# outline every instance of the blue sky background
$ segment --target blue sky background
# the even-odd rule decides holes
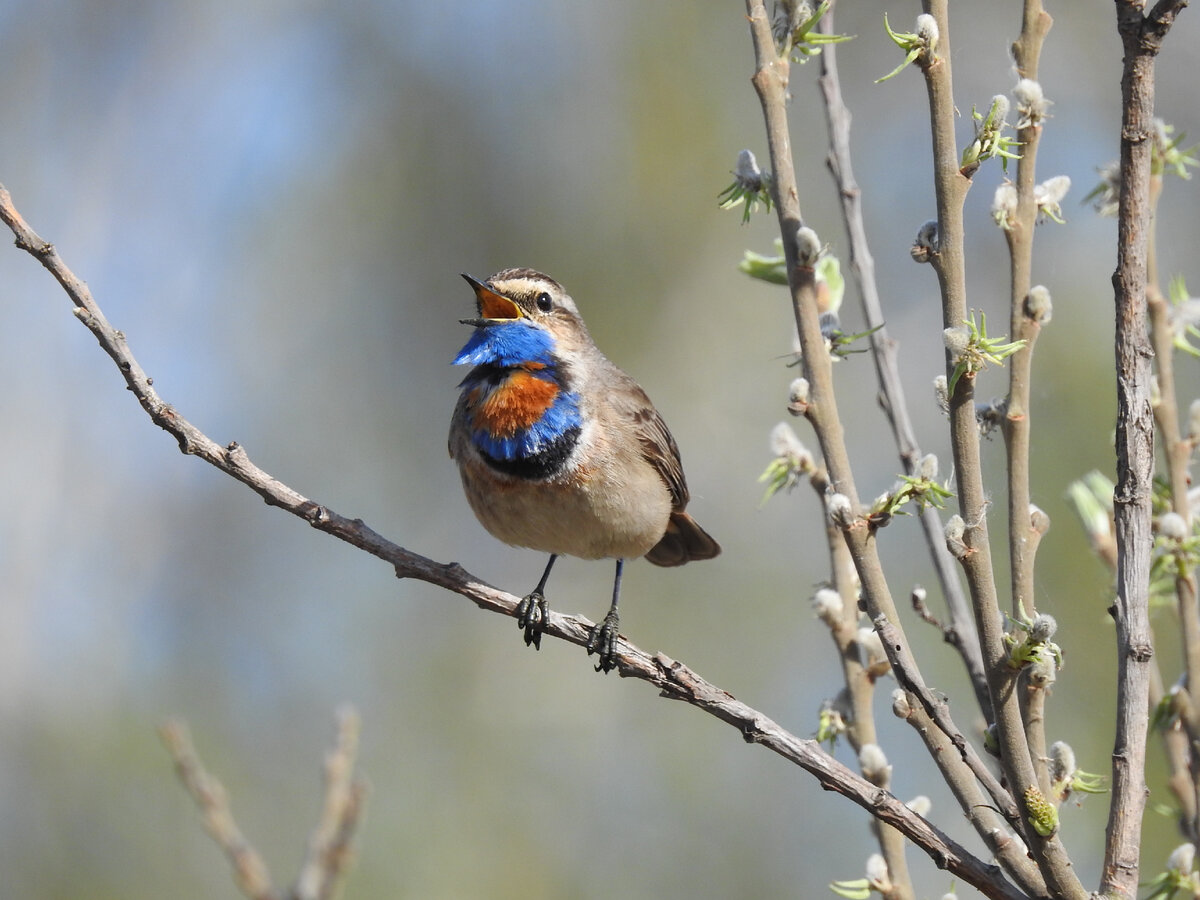
[[[545,561],[495,542],[472,519],[444,445],[471,296],[458,277],[520,264],[542,268],[569,287],[602,349],[646,386],[680,442],[698,517],[726,548],[718,561],[668,572],[640,563],[628,567],[622,627],[637,644],[672,655],[803,736],[813,732],[821,700],[837,691],[832,650],[807,601],[826,573],[819,509],[807,490],[759,506],[768,435],[786,405],[791,319],[784,293],[736,273],[743,249],[770,252],[773,222],[716,209],[739,149],[766,152],[741,4],[651,2],[422,4],[405,2],[0,3],[0,177],[29,221],[87,283],[166,399],[218,442],[240,441],[257,463],[291,486],[415,550],[523,594]],[[203,755],[230,788],[241,823],[284,882],[293,875],[318,807],[318,770],[338,703],[352,701],[364,716],[363,768],[373,792],[348,897],[611,896],[818,896],[830,879],[858,877],[871,844],[864,816],[724,726],[635,684],[595,675],[581,652],[554,642],[534,655],[513,626],[314,532],[179,450],[147,420],[51,278],[26,254],[0,251],[0,377],[5,385],[0,448],[0,868],[12,897],[234,897],[231,879],[174,778],[153,729],[169,713],[188,717]],[[1039,159],[1040,176],[1071,175],[1065,225],[1040,228],[1034,277],[1054,293],[1054,320],[1037,344],[1034,497],[1055,523],[1041,550],[1040,602],[1060,619],[1068,662],[1053,696],[1051,738],[1072,741],[1086,770],[1108,771],[1113,684],[1107,586],[1062,497],[1071,478],[1112,464],[1111,286],[1116,228],[1078,203],[1117,148],[1120,54],[1110,7],[1050,7],[1059,20],[1048,39],[1041,80],[1054,105]],[[899,60],[880,22],[910,23],[915,4],[847,5],[838,29],[859,36],[839,56],[884,304],[923,445],[948,461],[948,443],[928,385],[943,365],[935,280],[907,257],[912,235],[933,210],[923,87],[914,72],[874,85]],[[1019,4],[957,2],[951,23],[961,141],[970,133],[969,110],[1015,83],[1007,50],[1019,24]],[[806,218],[843,258],[846,245],[825,164],[824,126],[811,65],[793,69],[793,139]],[[863,496],[887,490],[898,468],[865,356],[838,366],[839,392]],[[1007,321],[1005,247],[987,212],[1000,170],[984,167],[968,200],[971,305]],[[1159,113],[1200,135],[1200,19],[1185,10],[1160,62]],[[935,821],[977,848],[913,737],[890,719],[884,682],[879,722],[901,797],[933,793]],[[1162,268],[1196,283],[1197,183],[1170,181],[1159,220]],[[599,617],[609,590],[611,566],[565,560],[551,584],[554,607]],[[914,522],[901,519],[880,536],[894,594],[932,581]],[[1096,881],[1105,800],[1065,812],[1066,840],[1087,883]],[[934,682],[971,719],[959,669],[937,635],[906,623]],[[1176,844],[1169,819],[1150,817],[1147,866]],[[922,895],[941,896],[950,880],[914,857]],[[1179,362],[1184,402],[1200,392],[1194,360]],[[993,534],[1003,529],[1003,481],[994,480]],[[1160,652],[1169,681],[1176,673],[1168,620]],[[985,446],[990,476],[1003,476],[1003,446]],[[846,327],[862,323],[851,295]]]

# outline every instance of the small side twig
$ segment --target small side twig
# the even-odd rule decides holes
[[[291,893],[294,900],[328,900],[344,877],[353,858],[351,842],[361,820],[366,793],[366,782],[354,777],[360,730],[360,718],[352,706],[339,709],[337,716],[337,735],[334,747],[327,756],[323,768],[325,788],[321,818],[309,839],[305,860]]]
[[[827,164],[838,190],[849,246],[849,266],[859,288],[860,300],[870,339],[880,392],[880,401],[889,422],[905,473],[912,476],[922,455],[916,436],[899,374],[896,342],[887,331],[863,216],[862,193],[854,175],[850,146],[851,115],[841,93],[836,43],[822,47],[819,86],[825,110],[830,142]],[[985,719],[991,722],[992,714],[975,626],[951,555],[947,552],[942,534],[942,525],[936,510],[929,506],[918,515],[952,622],[943,632],[961,655]],[[821,22],[822,31],[833,34],[834,5]]]
[[[976,619],[1000,746],[1001,763],[1025,821],[1032,815],[1025,792],[1039,783],[1024,732],[1014,672],[1005,665],[1006,653],[987,522],[988,496],[983,484],[979,432],[976,419],[973,378],[959,378],[950,397],[951,438],[960,514],[966,526],[963,537],[967,551],[961,558]],[[931,119],[934,177],[939,239],[937,252],[929,259],[939,279],[944,328],[959,327],[967,318],[966,266],[964,240],[964,204],[971,182],[961,169],[955,139],[957,112],[953,96],[950,39],[947,0],[923,0],[923,9],[936,20],[939,37],[936,57],[923,65]],[[1035,829],[1022,825],[1027,844],[1053,894],[1072,900],[1083,900],[1088,896],[1057,834],[1041,835]],[[947,353],[947,378],[955,364]]]
[[[173,760],[178,776],[200,810],[205,829],[229,859],[238,888],[249,900],[281,900],[281,895],[273,886],[268,868],[260,855],[244,836],[234,820],[225,789],[218,780],[205,769],[194,747],[186,723],[178,719],[171,719],[159,728],[161,738]]]

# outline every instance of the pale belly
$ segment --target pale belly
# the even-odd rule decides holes
[[[513,545],[586,559],[641,557],[664,536],[672,505],[661,477],[646,463],[623,467],[619,479],[602,470],[576,470],[568,480],[540,482],[527,481],[499,476],[478,457],[463,462],[460,469],[468,502],[481,523],[494,537]]]

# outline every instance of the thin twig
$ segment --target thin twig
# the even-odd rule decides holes
[[[249,900],[281,900],[281,894],[273,887],[267,866],[260,855],[244,836],[234,820],[225,789],[218,780],[205,769],[195,749],[185,722],[173,718],[159,728],[161,738],[171,756],[180,779],[200,810],[205,829],[229,859],[238,888]]]
[[[1031,514],[1030,452],[1032,424],[1030,397],[1034,346],[1041,329],[1041,316],[1033,315],[1027,300],[1031,291],[1034,233],[1040,208],[1035,195],[1037,154],[1042,132],[1041,118],[1031,115],[1029,123],[1019,129],[1020,158],[1017,162],[1015,215],[1005,223],[1004,231],[1010,258],[1010,315],[1012,339],[1022,342],[1022,347],[1008,359],[1009,389],[1003,422],[1006,453],[1008,490],[1008,528],[1012,616],[1028,619],[1036,614],[1034,571],[1036,540]],[[1036,82],[1043,41],[1052,23],[1039,0],[1024,0],[1021,30],[1012,48],[1019,73]],[[1050,796],[1051,788],[1046,758],[1044,718],[1046,691],[1024,692],[1021,699],[1026,738],[1038,785],[1044,796]]]
[[[325,788],[321,818],[309,839],[306,857],[291,893],[293,900],[328,900],[334,893],[352,861],[351,842],[362,815],[366,789],[365,782],[354,777],[360,730],[360,717],[352,707],[344,707],[338,711],[336,743],[326,758],[323,769]]]
[[[414,577],[464,596],[484,609],[515,617],[520,598],[485,584],[456,563],[439,564],[383,538],[360,520],[352,520],[310,500],[252,464],[240,446],[221,447],[161,400],[128,348],[124,336],[110,326],[85,284],[72,273],[53,248],[28,226],[12,204],[8,191],[0,184],[0,217],[17,237],[17,246],[35,256],[58,280],[75,306],[77,317],[93,332],[105,352],[115,361],[129,387],[155,423],[175,437],[183,452],[194,454],[247,485],[267,501],[308,521],[312,525],[394,565],[398,577]],[[664,698],[681,700],[737,728],[747,742],[761,744],[814,775],[824,789],[842,794],[884,823],[893,826],[943,867],[993,899],[1020,900],[1024,895],[1005,880],[1000,868],[979,859],[887,792],[883,792],[824,752],[815,741],[798,738],[770,719],[663,654],[651,655],[623,639],[617,641],[617,668],[622,676],[638,678],[656,686]],[[584,646],[593,625],[587,619],[550,612],[544,634]]]
[[[1008,520],[1013,616],[1032,617],[1036,611],[1034,588],[1034,562],[1029,547],[1032,530],[1030,520],[1030,449],[1031,427],[1030,396],[1033,349],[1041,327],[1039,319],[1028,314],[1026,302],[1032,283],[1033,237],[1039,210],[1035,194],[1037,153],[1042,131],[1041,121],[1035,120],[1018,131],[1020,150],[1016,178],[1017,205],[1014,218],[1007,222],[1004,231],[1010,256],[1010,302],[1012,339],[1023,341],[1023,345],[1008,361],[1010,384],[1003,429],[1005,440],[1008,474]],[[1040,0],[1024,0],[1022,32],[1013,47],[1016,65],[1023,76],[1036,81],[1042,42],[1052,23]]]
[[[831,43],[822,47],[819,87],[823,99],[830,141],[827,163],[838,189],[849,245],[849,265],[858,285],[866,327],[872,330],[870,338],[883,409],[891,426],[905,474],[913,475],[921,455],[899,374],[896,342],[888,335],[882,311],[874,265],[863,217],[862,194],[854,175],[850,147],[851,115],[842,97],[837,62],[837,44]],[[962,657],[984,717],[990,723],[992,714],[975,626],[953,560],[946,548],[937,511],[929,506],[918,515],[951,619],[947,637]],[[833,33],[834,6],[820,24],[825,33]]]
[[[968,550],[961,557],[980,635],[986,674],[995,715],[1002,766],[1026,820],[1030,815],[1025,792],[1039,783],[1024,732],[1018,698],[1016,673],[1006,665],[1006,654],[987,525],[988,498],[983,483],[978,428],[976,422],[973,378],[960,377],[950,399],[951,439],[961,516],[965,524],[964,542]],[[938,220],[938,248],[930,259],[939,280],[945,328],[960,327],[967,317],[963,206],[971,181],[961,170],[954,136],[957,113],[953,97],[947,0],[924,0],[924,10],[935,18],[939,35],[935,58],[920,61],[928,93],[933,145],[934,180]],[[1043,836],[1031,827],[1024,828],[1024,838],[1052,892],[1069,900],[1083,900],[1087,895],[1057,834]],[[956,363],[947,353],[947,377]]]
[[[858,602],[858,582],[852,558],[839,530],[823,514],[826,524],[826,537],[830,552],[830,563],[833,585],[842,601],[841,616],[826,618],[841,664],[846,695],[849,701],[849,718],[846,735],[856,756],[860,757],[864,746],[878,743],[874,710],[877,676],[864,665],[858,638],[859,611]],[[880,824],[873,830],[887,866],[894,897],[902,897],[912,886],[905,853],[906,843],[904,835],[891,826]],[[827,481],[825,477],[813,477],[810,481],[822,505]]]

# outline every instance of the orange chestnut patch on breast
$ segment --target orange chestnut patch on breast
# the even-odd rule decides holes
[[[536,377],[527,371],[517,370],[508,376],[505,381],[492,390],[474,410],[473,424],[500,438],[510,437],[536,423],[550,407],[559,393],[559,387],[552,381]]]

